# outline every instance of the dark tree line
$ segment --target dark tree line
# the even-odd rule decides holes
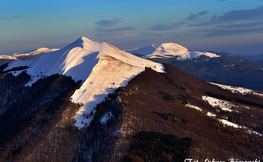
[[[123,162],[142,161],[167,161],[180,162],[184,161],[187,157],[189,153],[189,150],[192,140],[191,138],[187,137],[181,139],[172,134],[163,134],[159,132],[145,131],[141,131],[136,134],[133,137],[134,142],[131,145],[130,154],[124,158]]]
[[[54,105],[52,102],[54,99],[67,91],[69,87],[73,86],[76,83],[70,78],[72,77],[61,76],[57,74],[44,78],[40,79],[30,87],[24,85],[30,80],[30,76],[25,72],[23,72],[16,77],[11,74],[7,74],[5,79],[0,80],[0,111],[1,109],[0,118],[0,126],[1,124],[0,130],[1,130],[26,117],[35,112],[42,107],[48,107]],[[53,83],[57,83],[56,85]]]
[[[89,126],[81,129],[74,126],[75,121],[74,117],[81,104],[74,104],[69,99],[76,89],[80,87],[80,82],[75,83],[70,77],[56,74],[39,80],[30,87],[24,85],[30,80],[30,76],[25,72],[23,72],[15,78],[12,74],[5,74],[5,79],[0,80],[1,92],[1,101],[2,111],[0,121],[1,126],[0,131],[1,136],[0,141],[0,161],[64,161],[101,161],[104,159],[110,159],[114,156],[113,151],[113,141],[118,135],[118,131],[120,127],[120,115],[122,111],[122,107],[119,103],[117,99],[120,89],[116,90],[116,92],[108,95],[103,102],[94,107],[94,117]],[[105,123],[101,123],[101,119],[109,113],[113,115]]]
[[[76,83],[69,77],[57,74],[40,79],[30,87],[24,85],[30,80],[30,76],[24,71],[16,77],[11,74],[5,74],[5,78],[0,80],[0,108],[1,112],[0,117],[0,132],[1,136],[0,141],[0,153],[1,157],[0,160],[7,161],[16,159],[18,160],[25,159],[29,156],[33,159],[38,159],[41,157],[47,157],[40,154],[29,155],[31,152],[35,153],[35,148],[39,146],[37,153],[44,152],[41,146],[45,145],[50,146],[49,142],[53,144],[60,143],[56,141],[51,142],[51,138],[62,137],[57,132],[61,132],[61,127],[57,127],[61,121],[63,126],[67,125],[67,129],[61,134],[69,134],[73,128],[71,128],[73,121],[71,120],[80,105],[71,103],[68,99],[80,85],[80,81]],[[75,132],[73,136],[78,136],[78,131]],[[74,157],[74,151],[72,151],[71,157]],[[70,148],[74,148],[72,144]],[[30,159],[25,160],[30,162]],[[65,119],[69,119],[63,122]],[[77,147],[76,143],[75,149]]]
[[[120,128],[121,121],[120,116],[122,112],[122,105],[117,100],[118,94],[121,89],[117,89],[114,93],[110,93],[106,99],[95,107],[96,111],[92,120],[89,127],[83,128],[85,133],[83,136],[82,140],[79,144],[78,151],[77,149],[76,155],[73,161],[79,161],[77,162],[88,161],[109,161],[114,158],[114,154],[113,150],[114,146],[114,139],[118,138],[118,132]],[[112,113],[112,117],[105,123],[101,123],[101,119],[108,113]]]

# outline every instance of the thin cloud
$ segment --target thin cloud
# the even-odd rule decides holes
[[[162,23],[151,27],[150,30],[153,31],[169,31],[180,28],[181,26],[186,24],[188,20],[189,21],[193,21],[195,20],[200,16],[201,16],[205,15],[209,13],[209,11],[202,11],[198,13],[190,13],[190,17],[189,15],[185,20],[187,21],[183,21],[178,23],[168,24]]]
[[[127,27],[113,28],[97,28],[96,30],[99,34],[96,36],[103,37],[123,37],[132,35],[136,29],[134,27],[130,26],[125,26]]]
[[[239,23],[237,24],[223,25],[217,27],[224,28],[232,29],[235,28],[250,28],[251,29],[256,28],[262,26],[263,26],[263,22],[255,22],[251,23]]]
[[[116,28],[106,29],[102,28],[98,28],[97,31],[108,33],[113,33],[123,31],[134,31],[135,29],[136,28],[129,26],[125,26],[127,27]]]
[[[206,22],[192,25],[189,26],[208,26],[221,24],[228,23],[235,23],[241,21],[251,21],[249,22],[256,21],[263,21],[262,16],[263,18],[263,6],[260,7],[255,9],[241,10],[235,10],[228,12],[221,16],[216,16],[216,15],[211,18],[211,21]]]
[[[218,19],[218,16],[217,15],[213,15],[215,16],[211,17],[211,20],[214,21]]]
[[[237,21],[248,20],[262,20],[263,14],[263,6],[260,7],[255,9],[241,10],[236,10],[228,12],[222,16],[218,17],[218,21],[221,22]]]
[[[253,23],[240,23],[234,24],[218,25],[214,27],[210,28],[211,27],[205,27],[201,29],[196,29],[194,32],[197,34],[202,35],[208,37],[214,37],[225,36],[238,35],[247,34],[262,33],[263,35],[263,22],[255,22]]]
[[[201,16],[208,14],[210,12],[208,11],[202,11],[197,14]]]
[[[1,17],[1,19],[28,19],[32,17],[29,16],[4,16],[6,17]]]
[[[257,8],[244,10],[235,10],[227,12],[221,16],[219,16],[215,15],[211,17],[209,21],[196,24],[193,24],[187,26],[189,27],[203,27],[201,28],[196,28],[198,29],[193,28],[195,33],[206,37],[215,37],[224,36],[239,35],[246,34],[263,33],[263,6]]]
[[[152,26],[151,29],[153,31],[166,31],[173,30],[179,28],[180,28],[181,25],[185,24],[184,20],[183,22],[170,24],[168,25],[164,23],[156,25],[157,26]]]
[[[149,32],[141,32],[140,35],[145,36],[153,36],[154,35],[155,36],[159,36],[164,34],[159,33]]]
[[[189,21],[194,21],[195,20],[200,16],[201,16],[205,15],[209,13],[209,11],[202,11],[198,13],[190,13],[190,16],[189,16],[185,19]]]
[[[134,27],[130,26],[118,27],[118,23],[119,24],[123,22],[118,18],[113,18],[115,19],[102,19],[94,22],[99,26],[95,30],[98,34],[95,36],[107,38],[109,37],[114,38],[120,38],[128,36],[133,35],[135,30],[137,30]]]
[[[177,27],[173,25],[167,25],[163,23],[164,24],[159,24],[155,26],[152,26],[151,29],[153,31],[166,31],[171,30]]]
[[[193,13],[190,13],[190,16],[186,18],[186,20],[191,21],[196,20],[198,17],[199,16]]]
[[[113,27],[122,22],[117,18],[109,20],[105,19],[97,21],[95,21],[95,25],[96,24],[101,27]]]
[[[223,29],[207,30],[206,30],[202,32],[207,32],[207,33],[203,35],[211,37],[223,36],[236,35],[238,35],[250,33],[263,33],[263,27],[258,27],[260,28],[244,29],[235,29],[231,30],[227,29]]]

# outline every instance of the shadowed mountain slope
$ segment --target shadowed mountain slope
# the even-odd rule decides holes
[[[94,113],[84,114],[83,118],[89,118],[93,116],[91,123],[79,130],[74,124],[74,116],[82,105],[70,102],[69,98],[77,87],[70,77],[55,75],[38,81],[28,88],[22,88],[29,76],[24,72],[17,77],[5,74],[6,77],[1,80],[1,84],[6,84],[6,92],[14,88],[10,81],[21,83],[16,95],[23,95],[23,91],[27,91],[28,104],[32,105],[34,110],[25,108],[21,111],[14,109],[19,105],[15,102],[10,103],[11,109],[17,110],[15,121],[10,120],[8,125],[1,132],[1,140],[0,147],[1,161],[55,161],[88,161],[181,161],[187,157],[198,160],[213,159],[227,160],[231,158],[240,159],[262,159],[261,149],[263,148],[262,136],[263,130],[262,113],[263,103],[262,96],[249,93],[245,95],[238,93],[233,93],[229,90],[224,90],[217,86],[197,79],[173,66],[168,64],[164,64],[167,73],[160,73],[148,68],[130,81],[127,86],[117,89],[115,93],[109,94],[105,100],[96,106]],[[46,95],[47,103],[42,103],[43,107],[34,107],[40,103],[36,100],[30,102],[30,94],[41,89],[41,93]],[[62,84],[71,83],[71,85],[64,88],[65,96],[59,88]],[[5,92],[1,92],[2,97],[7,96]],[[1,115],[8,115],[9,109]],[[1,102],[9,103],[1,97]],[[53,94],[58,95],[54,100]],[[12,96],[9,101],[12,102]]]
[[[188,157],[201,161],[207,159],[215,159],[226,160],[232,157],[239,159],[245,159],[262,158],[260,151],[263,145],[260,135],[247,133],[250,131],[244,128],[240,129],[218,121],[226,120],[262,132],[263,125],[261,120],[263,116],[262,109],[263,103],[261,97],[250,95],[233,94],[232,92],[220,89],[219,87],[209,84],[205,81],[201,81],[189,75],[170,65],[165,64],[165,70],[168,72],[164,74],[157,73],[150,69],[146,69],[146,71],[142,73],[129,82],[128,86],[121,91],[119,98],[124,107],[122,118],[122,125],[119,138],[117,143],[125,143],[128,151],[130,141],[132,143],[139,139],[131,137],[141,131],[151,131],[160,132],[166,134],[173,134],[181,138],[190,136],[193,141],[189,151]],[[218,106],[214,107],[202,99],[202,96],[209,96],[231,102],[236,105],[231,112],[223,110]],[[135,149],[128,153],[128,159],[136,160],[143,159],[143,155],[140,154],[140,150]],[[241,102],[251,107],[250,110],[244,107]],[[191,107],[191,105],[200,108],[200,110]],[[213,117],[209,116],[208,113],[216,115]],[[259,105],[254,106],[255,102]]]
[[[183,71],[196,77],[203,80],[207,80],[212,82],[216,82],[224,84],[246,87],[253,89],[258,89],[263,90],[263,66],[259,64],[248,61],[242,58],[231,58],[224,56],[219,57],[215,58],[209,58],[205,56],[201,56],[200,58],[196,58],[189,60],[179,61],[175,59],[151,59],[152,61],[164,63],[168,63],[176,67],[177,67]]]

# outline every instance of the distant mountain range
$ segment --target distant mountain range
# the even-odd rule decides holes
[[[12,55],[0,55],[0,65],[2,65],[6,63],[10,62],[17,59],[25,60],[29,60],[39,56],[45,53],[48,53],[59,50],[60,49],[54,48],[55,49],[51,49],[44,47],[42,48],[41,48],[31,51],[25,52],[27,53],[16,53]]]
[[[255,55],[235,55],[225,52],[214,52],[210,51],[210,52],[215,53],[217,54],[226,56],[232,58],[236,58],[240,57],[245,59],[249,61],[258,63],[263,64],[263,54]]]
[[[204,52],[196,51],[191,51],[186,48],[174,43],[164,43],[157,46],[153,45],[130,51],[129,52],[151,60],[156,62],[163,63],[168,63],[175,66],[184,71],[198,78],[203,80],[207,80],[220,83],[233,85],[246,87],[254,89],[258,89],[263,90],[263,65],[257,63],[251,62],[243,58],[223,52],[219,53]]]
[[[85,37],[81,37],[74,42],[59,50],[43,54],[28,60],[17,59],[7,64],[0,66],[0,161],[25,161],[29,162],[42,161],[72,161],[76,162],[95,161],[183,161],[187,158],[202,161],[216,159],[223,161],[229,161],[229,159],[240,160],[262,159],[263,135],[262,113],[263,101],[263,91],[220,84],[198,79],[167,63],[157,63],[150,60],[169,63],[189,69],[200,68],[196,72],[206,76],[223,78],[224,74],[230,72],[227,77],[238,78],[241,72],[248,77],[261,66],[250,68],[251,62],[241,58],[235,59],[209,52],[202,52],[190,51],[183,47],[172,43],[164,44],[160,46],[150,46],[153,52],[142,54],[143,59],[104,42],[95,42]],[[261,68],[257,75],[261,75]]]

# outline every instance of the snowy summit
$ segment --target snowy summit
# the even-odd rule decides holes
[[[76,118],[77,122],[75,124],[76,126],[81,127],[88,125],[92,119],[92,116],[89,119],[83,118],[83,114],[90,113],[97,104],[103,101],[108,94],[114,92],[115,89],[122,86],[126,86],[129,80],[130,80],[141,72],[145,70],[145,67],[149,67],[158,72],[164,72],[164,68],[162,64],[156,63],[136,56],[121,50],[111,45],[104,42],[94,42],[85,37],[81,37],[74,42],[65,47],[60,50],[45,54],[30,60],[16,60],[10,63],[8,67],[5,70],[20,66],[28,66],[27,73],[31,76],[32,80],[27,85],[31,85],[42,77],[58,73],[70,76],[76,81],[83,80],[82,85],[71,97],[73,102],[79,102],[84,104],[77,113]],[[19,75],[17,71],[15,75]]]
[[[143,58],[172,58],[177,56],[177,60],[181,61],[189,59],[196,58],[201,57],[199,56],[204,55],[211,58],[218,57],[220,57],[220,55],[217,55],[213,53],[208,52],[190,51],[186,48],[178,44],[174,43],[163,43],[159,45],[152,45],[137,49],[128,51],[128,52],[136,54],[142,55]]]

